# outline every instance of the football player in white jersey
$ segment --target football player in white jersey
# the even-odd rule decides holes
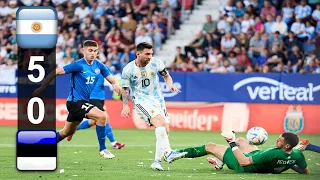
[[[121,114],[122,117],[130,117],[130,110],[128,103],[130,95],[134,105],[134,109],[139,116],[149,125],[155,127],[156,143],[155,161],[152,163],[151,168],[155,170],[164,170],[161,165],[161,157],[165,152],[164,158],[170,162],[171,162],[182,157],[187,153],[180,153],[171,149],[168,137],[170,121],[166,110],[164,98],[160,87],[158,73],[161,74],[170,90],[177,93],[180,92],[177,88],[173,86],[173,82],[171,77],[165,67],[164,63],[159,59],[152,57],[153,52],[152,45],[144,42],[137,45],[136,50],[136,59],[125,66],[122,72],[122,90],[123,108]]]

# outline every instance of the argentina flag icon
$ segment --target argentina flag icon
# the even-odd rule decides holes
[[[16,29],[17,37],[17,43],[19,47],[24,48],[38,48],[45,49],[52,48],[56,45],[57,39],[58,24],[57,19],[57,14],[55,9],[51,7],[45,6],[37,6],[31,7],[23,6],[17,10],[16,18],[17,22],[17,31]]]

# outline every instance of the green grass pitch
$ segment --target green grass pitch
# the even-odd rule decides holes
[[[279,175],[269,174],[237,174],[225,167],[222,171],[217,171],[207,162],[205,157],[194,159],[182,159],[177,161],[170,165],[164,162],[163,166],[167,171],[154,171],[149,168],[154,158],[155,146],[155,138],[154,131],[142,130],[114,129],[114,134],[116,139],[121,142],[126,143],[126,147],[121,150],[111,150],[117,157],[113,159],[102,159],[98,154],[98,143],[96,137],[95,129],[82,130],[76,134],[71,142],[63,141],[58,146],[58,166],[56,171],[50,172],[20,172],[16,170],[15,143],[15,134],[18,127],[0,127],[0,180],[7,180],[18,179],[22,180],[49,179],[94,180],[115,180],[119,179],[128,180],[150,180],[154,179],[177,180],[193,180],[197,179],[202,180],[210,179],[219,180],[248,179],[283,180],[288,179],[293,180],[295,179],[320,180],[320,154],[309,152],[304,153],[310,170],[312,175],[300,175],[291,170]],[[202,145],[208,142],[214,142],[227,145],[219,132],[171,131],[169,136],[172,148],[177,149]],[[274,146],[277,134],[270,134],[268,141],[259,148],[262,149],[268,148]],[[306,138],[315,144],[320,144],[320,135],[305,135],[301,134],[299,138]],[[238,133],[237,137],[244,136],[244,133]],[[63,168],[64,172],[60,173]]]

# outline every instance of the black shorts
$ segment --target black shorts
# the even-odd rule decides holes
[[[93,108],[96,106],[91,104],[87,101],[82,101],[82,100],[80,101],[73,102],[71,101],[67,101],[66,105],[69,113],[67,119],[68,122],[76,122],[76,121],[80,122],[85,118],[87,117],[87,113]]]
[[[104,109],[104,100],[95,99],[91,99],[90,98],[89,103],[95,106],[102,111],[106,111]]]

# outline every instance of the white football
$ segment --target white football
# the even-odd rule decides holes
[[[266,130],[264,128],[260,127],[252,127],[252,128],[248,130],[246,137],[250,144],[256,145],[260,145],[264,144],[267,140],[268,138],[268,134]]]

